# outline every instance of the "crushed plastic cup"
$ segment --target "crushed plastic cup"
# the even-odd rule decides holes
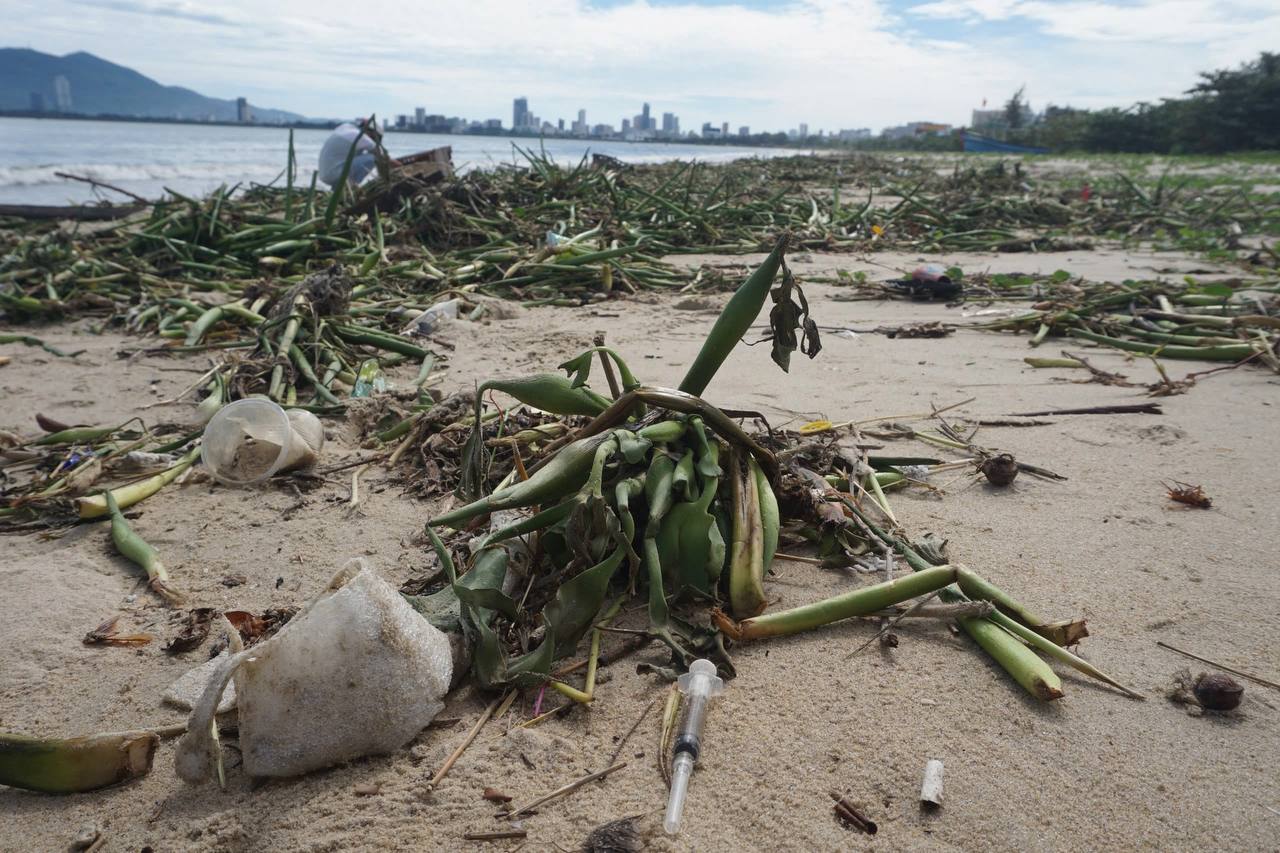
[[[350,561],[319,594],[272,637],[244,650],[238,632],[222,619],[231,652],[213,668],[189,718],[187,732],[176,748],[175,768],[180,778],[195,784],[214,776],[225,781],[221,747],[213,721],[229,682],[234,678],[242,768],[251,777],[290,777],[364,756],[392,753],[413,739],[440,711],[453,674],[449,639],[420,615],[360,557]]]
[[[274,402],[259,398],[246,398],[226,405],[211,418],[204,431],[201,452],[203,464],[215,479],[227,485],[246,486],[260,483],[278,472],[305,467],[315,462],[323,445],[323,427],[313,414],[300,410],[286,411]]]

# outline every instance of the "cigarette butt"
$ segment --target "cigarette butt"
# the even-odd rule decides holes
[[[943,802],[943,786],[944,766],[941,760],[932,759],[928,761],[925,768],[920,797],[922,803],[932,807],[941,807]]]

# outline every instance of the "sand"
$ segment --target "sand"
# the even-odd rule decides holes
[[[1280,601],[1280,503],[1276,499],[1274,450],[1280,381],[1262,370],[1244,369],[1206,378],[1186,395],[1162,400],[1165,414],[1057,417],[1049,427],[984,429],[979,440],[1069,477],[1057,484],[1024,476],[1002,492],[960,475],[940,498],[905,492],[892,500],[907,529],[944,534],[953,556],[1053,618],[1087,615],[1093,635],[1081,646],[1085,656],[1150,697],[1138,703],[1060,669],[1067,697],[1048,705],[1031,700],[965,638],[934,622],[902,623],[899,648],[844,657],[874,634],[872,623],[849,623],[733,651],[739,674],[710,713],[703,761],[694,775],[684,831],[676,841],[651,834],[666,794],[654,760],[659,710],[651,711],[618,756],[629,765],[526,818],[527,841],[465,842],[463,833],[503,828],[481,790],[494,786],[524,803],[605,764],[643,709],[667,687],[634,665],[664,659],[655,648],[603,669],[593,706],[529,729],[509,728],[531,712],[531,696],[486,728],[434,793],[424,784],[478,717],[488,698],[465,686],[451,694],[442,719],[399,752],[294,779],[254,784],[233,768],[227,791],[184,785],[173,774],[173,740],[162,744],[151,775],[127,786],[64,798],[0,788],[0,849],[63,850],[86,823],[102,828],[106,850],[572,850],[600,823],[638,813],[650,850],[882,850],[1276,849],[1280,843],[1280,693],[1247,683],[1244,703],[1231,717],[1194,717],[1162,698],[1176,671],[1189,662],[1155,646],[1158,639],[1275,679],[1280,676],[1275,630]],[[0,729],[44,736],[173,724],[185,717],[159,701],[166,686],[207,657],[207,648],[170,658],[161,649],[177,622],[110,547],[105,525],[89,523],[51,539],[29,534],[1,539]],[[408,498],[376,468],[362,478],[362,513],[346,513],[350,473],[336,474],[302,499],[286,488],[236,489],[203,482],[170,488],[141,505],[134,527],[162,552],[175,584],[201,605],[255,611],[305,602],[351,556],[364,555],[393,585],[426,572],[433,561],[415,537],[434,505]],[[973,416],[1143,400],[1136,390],[1063,382],[1077,373],[1029,369],[1026,338],[962,331],[944,340],[828,335],[817,361],[796,357],[789,377],[772,366],[765,347],[739,349],[706,394],[714,403],[766,412],[775,424],[910,414],[974,397],[956,412]],[[675,385],[725,296],[707,296],[689,310],[674,310],[675,299],[646,295],[582,310],[542,308],[489,324],[454,323],[442,333],[456,346],[440,387],[459,391],[480,377],[554,367],[602,329],[644,380]],[[117,359],[138,341],[70,326],[40,330],[52,344],[88,351],[73,365],[34,348],[0,346],[13,363],[0,368],[1,427],[31,432],[36,411],[75,422],[113,423],[178,393],[209,367],[207,357]],[[1053,255],[852,258],[814,254],[794,264],[800,274],[865,269],[874,278],[925,259],[999,271],[1066,270],[1112,280],[1214,266],[1193,258],[1107,250]],[[903,302],[841,302],[838,286],[806,287],[819,324],[864,329],[915,321],[961,321],[962,310]],[[862,575],[781,560],[766,588],[775,608],[795,605],[870,582]],[[151,632],[159,640],[139,649],[83,646],[86,631],[118,614],[122,630]],[[881,828],[874,838],[842,828],[833,817],[829,789],[845,793]],[[946,762],[945,807],[925,814],[916,801],[927,760]],[[1200,483],[1215,502],[1207,512],[1168,502],[1161,480]],[[1092,351],[1093,363],[1149,382],[1147,365]],[[332,421],[323,465],[361,452]],[[184,420],[192,407],[175,403],[140,413],[150,420]],[[890,452],[937,451],[896,441]],[[1174,376],[1207,365],[1173,364]]]

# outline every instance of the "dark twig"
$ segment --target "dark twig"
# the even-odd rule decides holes
[[[1257,676],[1229,667],[1225,665],[1172,646],[1161,641],[1157,641],[1158,646],[1225,671],[1274,689],[1280,690],[1280,685]]]
[[[507,819],[513,819],[530,812],[539,806],[559,797],[566,795],[590,782],[604,777],[626,766],[627,762],[620,762],[609,767],[604,770],[589,774],[565,785],[543,796],[521,808],[500,816]]]
[[[80,176],[63,172],[55,172],[56,176],[63,178],[77,181],[87,183],[95,187],[99,187],[113,191],[127,196],[142,204],[151,204],[149,200],[132,192],[98,180],[85,176]]]

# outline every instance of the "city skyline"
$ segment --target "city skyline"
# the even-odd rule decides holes
[[[413,113],[399,113],[381,118],[384,130],[450,133],[474,133],[494,131],[533,135],[554,135],[584,138],[609,138],[633,141],[660,140],[745,138],[753,135],[751,125],[738,125],[736,134],[731,134],[729,120],[718,123],[704,122],[698,131],[681,129],[679,116],[672,112],[663,112],[660,127],[648,100],[642,103],[640,112],[631,117],[623,116],[617,126],[607,122],[590,122],[585,108],[577,108],[576,117],[567,122],[562,116],[554,120],[539,115],[531,109],[529,96],[523,95],[512,99],[511,124],[508,129],[499,118],[479,120],[441,114],[428,114],[423,106],[415,107]],[[873,135],[870,128],[819,129],[811,135],[808,122],[800,122],[794,129],[758,129],[757,134],[785,134],[789,140],[830,137],[847,141],[868,138]],[[950,132],[952,125],[930,122],[913,122],[896,128],[884,128],[885,135],[897,130],[899,136],[923,132]]]

